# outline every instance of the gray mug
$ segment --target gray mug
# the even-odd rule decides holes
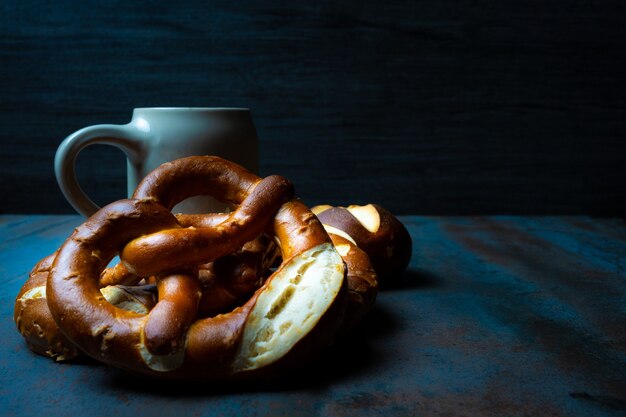
[[[258,139],[249,109],[233,108],[135,108],[132,119],[127,125],[102,124],[84,128],[66,137],[57,150],[55,158],[55,174],[59,185],[68,202],[80,213],[88,217],[100,209],[85,193],[78,183],[75,171],[75,161],[78,154],[85,147],[94,144],[107,144],[115,146],[122,150],[127,156],[127,188],[129,198],[141,180],[150,172],[161,164],[186,156],[199,155],[212,155],[224,158],[243,166],[253,172],[258,173]],[[173,212],[198,213],[222,211],[225,206],[208,197],[193,197],[182,202],[174,208]]]

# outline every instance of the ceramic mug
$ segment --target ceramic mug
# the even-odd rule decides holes
[[[127,157],[127,188],[129,198],[144,176],[163,163],[187,156],[198,155],[210,155],[219,156],[239,164],[258,174],[258,139],[249,109],[233,108],[173,108],[136,108],[133,112],[132,120],[127,125],[102,124],[83,128],[64,139],[57,150],[55,158],[55,172],[58,184],[69,203],[80,213],[88,217],[100,209],[85,193],[79,185],[75,171],[75,160],[80,151],[87,146],[94,144],[106,144],[115,146],[123,151]],[[199,213],[223,211],[224,205],[209,197],[191,197],[176,206],[173,212]]]

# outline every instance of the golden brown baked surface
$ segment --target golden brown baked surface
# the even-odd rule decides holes
[[[404,270],[411,254],[411,241],[405,228],[393,215],[378,205],[338,207],[318,206],[310,210],[295,196],[291,182],[277,175],[260,178],[239,166],[218,157],[187,157],[160,166],[140,183],[132,199],[120,200],[104,207],[75,229],[58,251],[37,263],[16,299],[14,321],[32,351],[64,361],[85,354],[101,362],[133,372],[163,377],[201,379],[254,378],[297,368],[330,344],[338,332],[345,332],[361,321],[376,301],[380,276],[388,279]],[[170,209],[183,200],[196,195],[210,195],[232,207],[229,213],[173,214]],[[117,254],[121,260],[116,266],[106,267]]]

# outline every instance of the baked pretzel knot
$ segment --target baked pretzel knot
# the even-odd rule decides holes
[[[66,338],[79,349],[95,359],[132,372],[179,378],[220,379],[262,374],[296,364],[327,345],[342,322],[346,304],[345,265],[316,216],[293,195],[292,185],[282,177],[272,176],[261,179],[239,166],[216,157],[189,157],[163,165],[142,180],[132,199],[115,202],[101,209],[76,230],[61,247],[51,268],[46,290],[48,305],[52,316]],[[202,292],[197,267],[234,252],[264,232],[272,236],[280,248],[283,262],[245,304],[227,313],[199,319],[198,310]],[[127,272],[139,277],[155,276],[159,300],[147,314],[121,309],[108,302],[99,289],[100,276],[112,258],[118,254]],[[209,195],[232,206],[234,210],[207,227],[183,227],[170,210],[176,203],[195,195]]]

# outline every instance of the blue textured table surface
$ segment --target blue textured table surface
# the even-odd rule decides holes
[[[398,286],[380,292],[376,307],[356,333],[335,343],[319,360],[282,382],[243,387],[147,381],[87,360],[72,364],[59,364],[29,352],[11,319],[15,296],[36,261],[54,251],[82,219],[76,216],[0,216],[0,331],[4,339],[0,347],[0,416],[53,415],[162,416],[168,415],[237,416],[414,416],[418,415],[495,416],[511,415],[588,416],[618,415],[626,412],[626,226],[623,220],[580,217],[402,217],[415,242],[411,267]]]

